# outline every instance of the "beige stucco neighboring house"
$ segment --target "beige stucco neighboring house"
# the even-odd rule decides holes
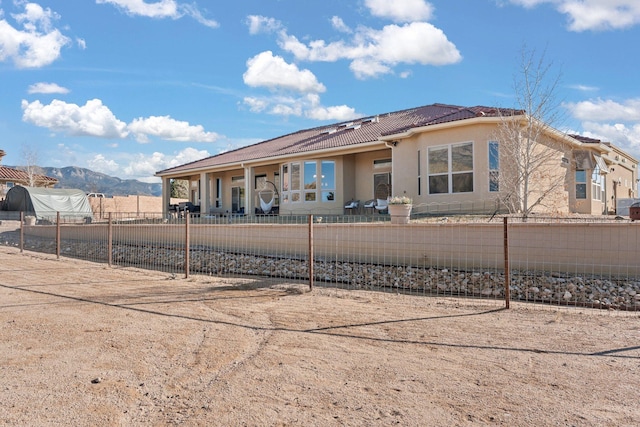
[[[189,180],[190,201],[200,207],[200,213],[205,215],[262,213],[264,199],[274,202],[273,214],[343,214],[352,201],[359,201],[357,212],[376,213],[374,208],[365,208],[366,203],[398,195],[413,198],[413,213],[489,213],[505,210],[513,176],[512,161],[500,136],[499,127],[507,120],[524,122],[526,118],[520,111],[481,106],[469,107],[440,104],[433,104],[299,131],[204,159],[157,172],[163,181],[163,210],[169,212],[171,179]],[[554,190],[536,210],[553,212],[602,214],[611,211],[611,199],[633,191],[637,178],[637,160],[611,144],[592,139],[568,135],[548,127],[541,136],[537,149],[548,152],[546,164],[531,181],[532,197],[536,197],[553,183]]]

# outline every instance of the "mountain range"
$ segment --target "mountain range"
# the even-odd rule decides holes
[[[161,196],[162,192],[162,187],[160,183],[145,183],[137,180],[129,179],[125,180],[94,171],[84,168],[72,166],[62,168],[48,167],[40,167],[39,173],[58,179],[58,183],[54,188],[70,188],[79,189],[89,193],[102,193],[108,196],[142,195],[153,196]]]

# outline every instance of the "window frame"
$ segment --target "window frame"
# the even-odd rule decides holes
[[[443,145],[439,145],[428,148],[426,161],[427,165],[427,177],[428,195],[437,195],[442,194],[446,195],[459,194],[472,194],[475,190],[475,174],[474,143],[473,141],[462,142]],[[470,146],[471,150],[471,169],[455,169],[454,158],[454,149],[465,146]],[[469,190],[465,191],[456,191],[456,186],[463,182],[458,179],[465,175],[470,175],[471,179],[471,186]],[[442,152],[446,149],[446,168],[441,170],[433,171],[436,166],[443,167],[443,159],[441,153],[439,158],[430,156],[437,151]],[[446,191],[437,191],[437,186],[444,188],[444,183],[443,178],[446,178]]]
[[[499,141],[494,140],[490,140],[488,143],[488,191],[493,193],[494,192],[499,192],[500,190],[499,180],[500,176],[499,170],[500,168],[500,145]]]
[[[586,170],[582,169],[576,169],[574,174],[575,186],[575,196],[576,200],[587,200],[588,196],[587,191],[587,174]],[[578,192],[579,186],[585,190]],[[585,177],[583,178],[579,178],[579,173]]]
[[[305,160],[285,163],[281,165],[282,177],[281,188],[282,186],[282,203],[331,203],[336,201],[336,160],[332,159],[309,159]]]

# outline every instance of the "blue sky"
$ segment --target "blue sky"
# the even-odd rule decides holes
[[[26,153],[36,153],[39,166],[81,166],[125,179],[157,182],[154,172],[301,129],[363,116],[431,104],[514,106],[513,79],[519,68],[523,47],[544,55],[553,75],[562,75],[557,95],[564,121],[556,125],[564,130],[612,142],[640,159],[640,4],[639,0],[245,0],[224,3],[201,0],[86,0],[44,1],[0,0],[0,149],[6,150],[5,165],[25,165]]]

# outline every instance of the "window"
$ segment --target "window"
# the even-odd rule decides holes
[[[232,198],[232,213],[244,213],[245,207],[244,195],[245,193],[245,184],[243,176],[238,176],[236,177],[232,177],[232,186],[231,190]]]
[[[587,194],[586,170],[576,170],[575,174],[576,190],[576,199],[587,199]]]
[[[220,178],[216,178],[215,181],[215,207],[217,208],[221,208],[222,206],[222,179]]]
[[[391,169],[392,165],[392,160],[388,158],[384,159],[380,159],[376,160],[375,159],[373,165],[374,169]]]
[[[599,200],[603,202],[605,197],[604,190],[604,178],[601,173],[600,167],[596,165],[592,173],[592,200]]]
[[[300,182],[300,163],[291,163],[291,183],[290,181],[291,200],[293,202],[300,202],[300,191],[301,187]]]
[[[435,147],[429,148],[427,161],[428,169],[428,176],[429,194],[443,194],[473,192],[473,143],[463,143],[440,147]]]
[[[282,166],[282,195],[283,203],[294,202],[333,202],[335,199],[335,161],[323,160],[324,161],[309,160],[302,163],[296,162],[286,164]]]
[[[315,161],[305,161],[304,164],[304,202],[312,202],[316,201],[317,175],[317,165]]]
[[[321,161],[321,197],[323,202],[329,202],[335,200],[335,161]]]
[[[499,145],[497,141],[489,141],[488,149],[489,159],[489,192],[499,192]]]

